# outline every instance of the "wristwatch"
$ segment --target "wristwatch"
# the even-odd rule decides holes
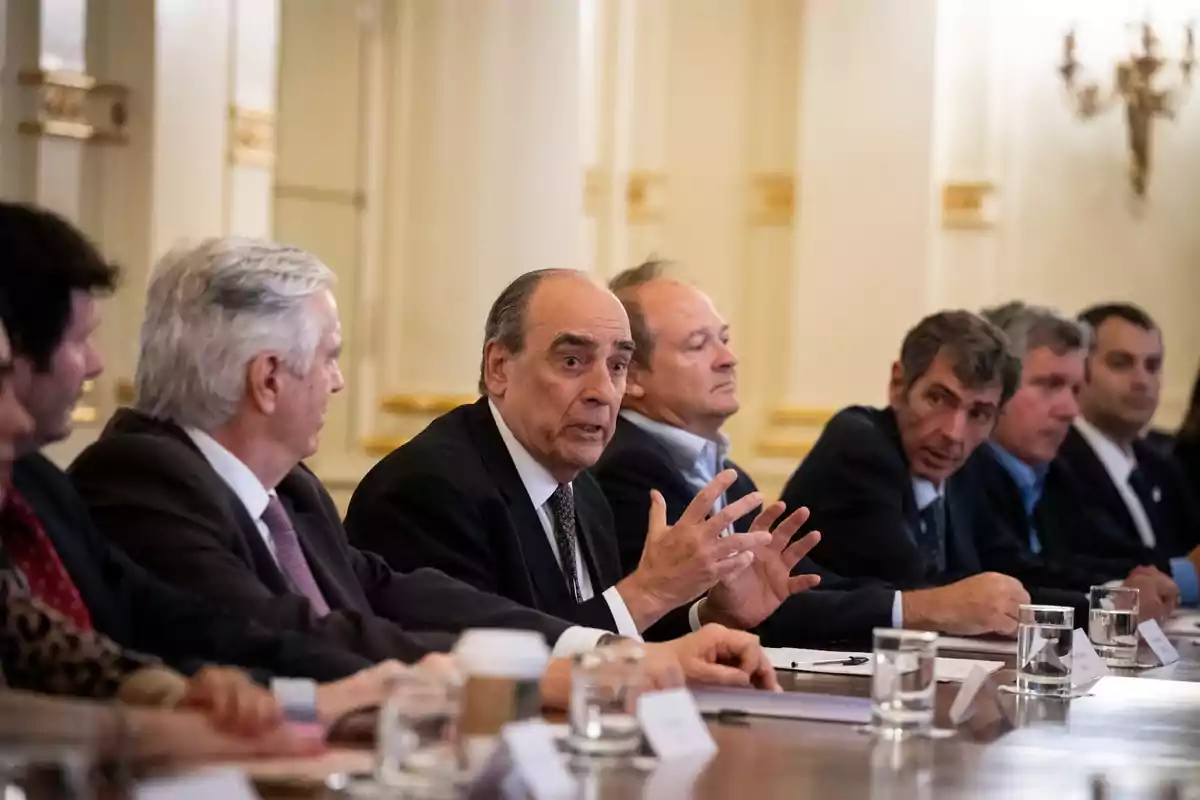
[[[271,690],[282,709],[284,717],[287,721],[295,723],[319,723],[317,703],[317,682],[307,679],[283,678],[273,678],[271,682]]]

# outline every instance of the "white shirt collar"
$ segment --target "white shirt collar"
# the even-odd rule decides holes
[[[923,511],[926,507],[944,494],[944,482],[942,486],[935,486],[932,481],[924,478],[917,477],[913,477],[912,482],[914,497],[918,509]]]
[[[516,438],[505,422],[496,405],[489,398],[488,405],[500,434],[513,461],[518,473],[535,508],[539,508],[544,505],[558,488],[559,483],[526,449]]]
[[[196,428],[186,427],[185,431],[216,472],[239,498],[254,521],[259,520],[266,508],[274,490],[268,491],[250,469],[237,457],[208,434]]]
[[[683,466],[691,468],[703,455],[711,458],[719,470],[726,459],[729,447],[729,439],[723,434],[718,434],[719,438],[714,440],[703,437],[686,430],[652,419],[636,411],[625,409],[620,412],[620,416],[659,439],[675,457],[679,458]]]
[[[1123,486],[1128,480],[1130,475],[1137,465],[1135,458],[1110,439],[1080,415],[1075,418],[1073,425],[1091,447],[1117,486]]]

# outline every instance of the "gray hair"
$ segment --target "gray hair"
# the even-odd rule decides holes
[[[529,304],[535,291],[542,281],[555,275],[578,274],[573,270],[558,268],[549,268],[524,273],[511,282],[501,293],[491,307],[485,323],[483,353],[491,342],[498,343],[511,353],[518,354],[524,349],[525,329],[525,319]],[[481,353],[480,372],[478,388],[481,395],[488,394],[485,380],[486,356]]]
[[[647,370],[651,368],[652,355],[655,343],[654,333],[647,324],[644,312],[636,296],[636,290],[646,284],[664,277],[674,262],[662,259],[651,258],[641,264],[621,272],[610,281],[609,288],[623,304],[630,324],[631,333],[635,346],[633,361],[639,366]]]
[[[1091,337],[1089,326],[1048,307],[1014,301],[1003,305],[983,310],[983,316],[1004,331],[1017,355],[1023,359],[1030,351],[1047,347],[1058,356],[1072,351],[1089,349]]]
[[[309,371],[328,322],[315,318],[307,302],[318,293],[332,287],[336,280],[334,273],[312,254],[297,248],[248,238],[209,238],[196,245],[177,248],[158,261],[149,287],[136,376],[135,408],[153,417],[209,431],[229,421],[244,396],[247,364],[260,353],[276,352],[288,368],[301,376]]]

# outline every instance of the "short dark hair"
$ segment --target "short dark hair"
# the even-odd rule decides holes
[[[483,351],[493,340],[515,355],[524,349],[525,329],[525,318],[531,298],[542,281],[551,276],[562,274],[571,274],[574,270],[551,268],[524,273],[511,282],[500,294],[491,306],[485,325]],[[485,376],[486,357],[481,353],[480,374],[478,388],[481,395],[487,395]]]
[[[1158,327],[1154,320],[1145,310],[1134,304],[1114,302],[1094,305],[1083,310],[1077,316],[1078,321],[1088,326],[1093,333],[1092,341],[1095,345],[1095,333],[1103,323],[1112,318],[1118,318],[1147,331],[1157,331]]]
[[[1001,406],[1015,393],[1020,376],[1020,361],[1012,351],[1007,338],[1001,330],[981,316],[966,310],[947,310],[927,316],[908,332],[901,347],[900,364],[906,391],[927,372],[938,355],[944,351],[951,358],[954,374],[967,388],[978,389],[997,383],[1001,385]]]
[[[10,300],[0,311],[14,354],[28,358],[37,370],[46,371],[71,322],[73,291],[107,295],[116,290],[120,269],[105,260],[93,244],[73,225],[53,212],[25,204],[0,201],[0,291]]]
[[[651,258],[638,265],[623,271],[611,280],[608,287],[618,298],[624,306],[630,325],[631,335],[635,345],[633,360],[638,366],[647,370],[651,369],[651,358],[655,343],[654,333],[648,326],[643,309],[636,297],[636,290],[641,286],[663,277],[673,262],[663,259]]]

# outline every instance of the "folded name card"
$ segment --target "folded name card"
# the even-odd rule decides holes
[[[236,770],[224,769],[202,772],[188,775],[150,780],[139,784],[134,791],[134,800],[212,800],[216,798],[223,800],[258,800],[259,796],[244,773]]]
[[[708,756],[716,751],[716,745],[690,691],[684,688],[645,693],[639,696],[637,714],[644,736],[660,759],[664,761],[689,756]]]
[[[1144,640],[1151,649],[1161,665],[1165,666],[1178,661],[1180,657],[1176,649],[1155,620],[1151,619],[1140,622],[1138,630]]]

